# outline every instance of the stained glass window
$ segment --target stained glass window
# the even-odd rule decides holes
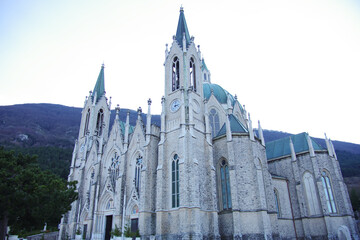
[[[322,173],[322,177],[321,177],[324,189],[327,205],[328,209],[330,213],[334,213],[337,211],[336,208],[336,207],[332,190],[330,179],[327,173],[328,172],[323,171]]]
[[[232,207],[231,195],[230,182],[229,169],[228,165],[225,160],[222,160],[220,167],[221,188],[222,198],[222,206],[224,210],[233,208]]]
[[[213,139],[217,134],[220,129],[219,115],[218,114],[216,110],[215,109],[211,109],[210,112],[209,116],[211,131]]]

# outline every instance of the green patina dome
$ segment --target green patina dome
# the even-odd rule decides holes
[[[207,83],[203,83],[203,93],[206,100],[209,100],[210,97],[212,92],[218,101],[222,104],[226,104],[227,102],[228,97],[229,97],[232,104],[232,106],[234,106],[236,101],[237,101],[231,94],[220,86],[216,84]],[[240,106],[241,111],[243,112],[243,110],[241,104],[239,104]]]

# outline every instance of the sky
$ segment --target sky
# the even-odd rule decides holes
[[[105,63],[105,86],[107,97],[112,97],[112,109],[118,104],[123,108],[137,109],[140,105],[146,112],[148,98],[152,98],[152,114],[161,114],[161,98],[164,92],[164,76],[165,44],[172,45],[172,37],[176,32],[180,6],[183,6],[190,35],[195,36],[195,44],[199,46],[211,74],[212,83],[219,84],[233,95],[237,95],[239,101],[251,115],[254,127],[260,119],[262,128],[292,133],[309,132],[310,136],[323,138],[325,132],[330,139],[360,144],[360,96],[359,92],[360,68],[360,2],[356,0],[224,0],[220,1],[206,0],[97,0],[58,1],[38,0],[0,0],[0,105],[8,105],[28,103],[51,103],[82,108],[85,98],[94,87],[101,65]]]

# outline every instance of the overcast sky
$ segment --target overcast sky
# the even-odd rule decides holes
[[[171,44],[176,30],[180,6],[183,5],[190,34],[195,37],[195,44],[199,45],[212,76],[212,82],[221,85],[233,95],[237,94],[239,100],[251,114],[254,126],[259,118],[263,128],[293,133],[308,132],[315,137],[323,137],[324,131],[331,139],[352,142],[360,144],[360,110],[359,106],[360,54],[360,2],[356,0],[266,0],[262,1],[236,0],[184,0],[180,1],[158,0],[71,1],[27,0],[0,0],[0,105],[7,105],[27,103],[55,103],[69,106],[82,107],[89,90],[93,89],[102,64],[105,63],[105,87],[108,97],[112,96],[113,108],[118,104],[123,108],[135,109],[140,106],[146,111],[148,98],[153,98],[152,113],[159,114],[161,110],[161,97],[164,91],[164,59],[165,43]]]

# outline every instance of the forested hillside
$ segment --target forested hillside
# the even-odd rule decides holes
[[[22,105],[0,106],[0,145],[20,152],[38,155],[40,166],[45,169],[48,169],[66,179],[68,174],[74,142],[78,135],[82,109],[52,104],[20,104]],[[343,173],[344,177],[360,177],[360,145],[356,144],[338,141],[333,142]],[[264,137],[266,142],[289,136],[292,134],[270,130],[264,130]],[[120,114],[120,120],[125,121],[128,110],[130,113],[130,124],[135,125],[137,117],[137,112],[133,110],[121,109]],[[160,125],[160,115],[152,115],[152,124]],[[112,125],[116,114],[112,110],[110,122],[110,128]],[[325,147],[325,143],[323,139],[316,139],[316,141]],[[143,113],[142,118],[145,123],[146,115]]]

